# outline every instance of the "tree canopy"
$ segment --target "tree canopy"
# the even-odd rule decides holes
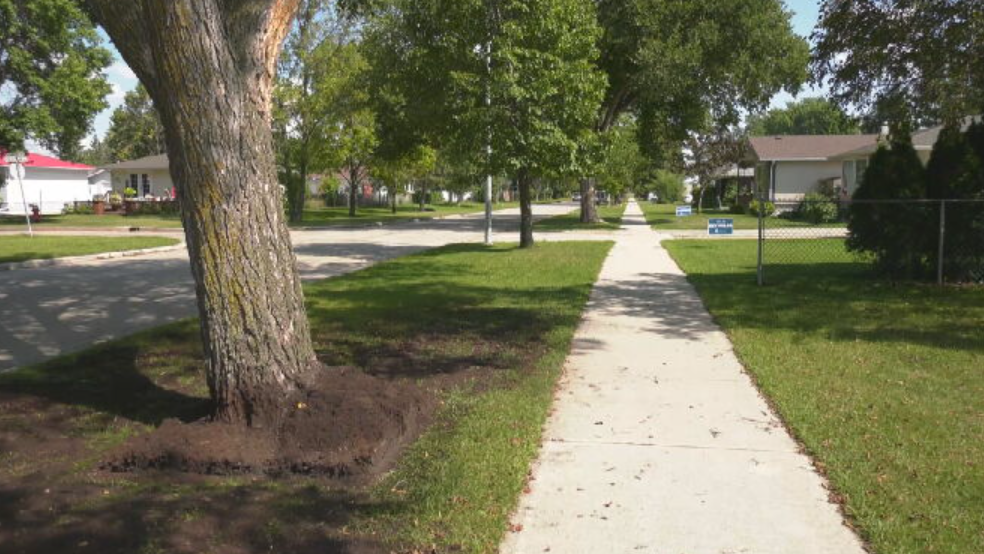
[[[860,126],[857,120],[848,115],[836,102],[821,98],[807,98],[797,102],[791,102],[784,108],[776,108],[765,113],[749,116],[747,123],[747,133],[752,136],[781,135],[839,135],[856,134],[860,132]]]
[[[819,25],[813,37],[816,43],[813,65],[817,80],[828,85],[841,103],[855,106],[864,111],[880,110],[894,118],[924,118],[954,121],[962,116],[984,111],[984,16],[984,0],[869,0],[857,1],[823,0]]]
[[[113,61],[110,52],[102,47],[102,41],[90,21],[74,0],[0,0],[0,122],[0,148],[10,150],[23,148],[25,141],[34,140],[66,157],[72,157],[78,153],[82,140],[89,132],[94,116],[107,106],[105,98],[111,89],[102,71]]]
[[[533,2],[518,0],[393,0],[375,16],[366,35],[374,66],[387,77],[378,94],[384,97],[386,109],[380,110],[383,141],[408,145],[425,140],[442,149],[449,147],[480,153],[491,143],[491,155],[483,163],[491,173],[512,175],[520,184],[521,204],[528,205],[530,178],[566,173],[573,174],[581,170],[580,144],[585,140],[604,94],[604,75],[597,69],[599,29],[594,4],[589,0],[544,0]],[[523,210],[522,244],[532,245],[532,218],[527,205]]]

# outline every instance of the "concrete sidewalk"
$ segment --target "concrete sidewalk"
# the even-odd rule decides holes
[[[735,357],[730,342],[712,320],[698,296],[643,219],[638,205],[632,202],[626,212],[625,225],[597,283],[571,353],[528,493],[523,497],[501,552],[511,554],[563,553],[762,554],[862,554],[862,546],[829,499],[822,480],[766,404]]]

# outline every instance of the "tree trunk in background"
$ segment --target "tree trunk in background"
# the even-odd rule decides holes
[[[358,190],[359,181],[357,171],[355,168],[350,165],[349,168],[349,217],[355,217],[357,212],[358,194]]]
[[[277,179],[270,123],[271,91],[279,47],[297,7],[297,0],[145,0],[137,2],[87,0],[94,18],[105,28],[126,61],[150,91],[165,128],[172,178],[180,187],[179,197],[197,296],[203,344],[207,362],[207,379],[217,420],[255,426],[275,426],[286,412],[285,395],[303,386],[316,362],[300,282],[284,214],[282,190]]]
[[[427,201],[428,187],[426,181],[421,185],[421,189],[419,199],[419,205],[418,212],[424,212]]]
[[[396,214],[397,212],[397,196],[395,193],[395,188],[394,186],[390,192],[392,210],[392,214]]]
[[[600,221],[597,210],[596,201],[595,180],[592,178],[581,179],[580,187],[581,193],[581,206],[580,223],[597,223]]]
[[[517,182],[519,190],[519,197],[521,217],[520,234],[520,248],[530,248],[534,246],[533,227],[533,220],[531,196],[531,180],[526,170],[521,170],[517,177]]]

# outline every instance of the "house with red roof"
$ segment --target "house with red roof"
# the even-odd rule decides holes
[[[78,201],[92,201],[93,195],[103,191],[94,191],[89,178],[96,168],[35,153],[29,153],[23,165],[23,178],[18,180],[6,152],[0,152],[0,215],[25,215],[25,208],[29,214],[33,206],[37,206],[43,214],[61,214],[66,204]]]

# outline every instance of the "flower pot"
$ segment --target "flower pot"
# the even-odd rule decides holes
[[[93,201],[92,205],[93,209],[93,213],[96,215],[104,215],[105,211],[105,201]]]

